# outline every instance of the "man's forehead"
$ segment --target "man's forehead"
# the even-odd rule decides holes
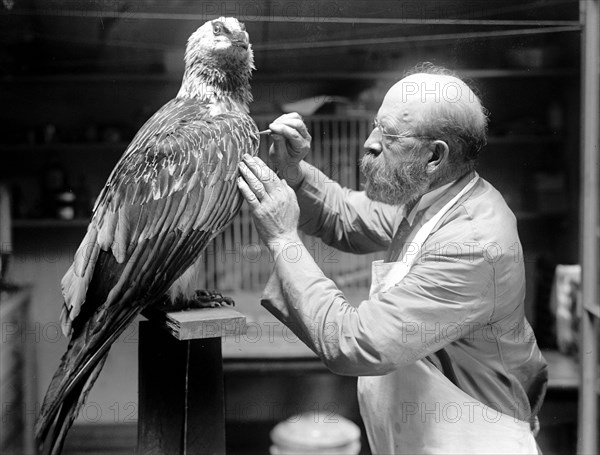
[[[420,89],[424,78],[414,77],[419,75],[411,75],[394,84],[388,91],[385,96],[379,110],[378,117],[391,121],[397,121],[409,123],[419,111],[423,109],[420,93]]]
[[[384,103],[395,104],[441,102],[455,102],[468,97],[471,92],[467,85],[456,77],[445,75],[418,73],[404,78],[392,86],[388,91],[384,99]]]

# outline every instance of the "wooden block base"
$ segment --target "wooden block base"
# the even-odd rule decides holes
[[[170,312],[165,309],[153,307],[144,311],[143,315],[154,322],[163,325],[166,330],[174,337],[179,340],[186,340],[219,337],[223,337],[229,335],[239,335],[243,333],[246,317],[234,309],[229,307],[207,308],[173,312]]]
[[[165,311],[153,309],[143,314],[152,320],[140,322],[139,363],[139,394],[138,455],[225,454],[225,424],[224,391],[221,336],[241,333],[245,324],[245,317],[231,308],[214,308],[170,313]]]

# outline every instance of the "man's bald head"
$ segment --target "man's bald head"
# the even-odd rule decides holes
[[[473,170],[480,151],[486,142],[487,117],[479,99],[463,81],[441,68],[427,66],[396,83],[387,93],[378,111],[373,130],[364,144],[365,154],[361,162],[361,169],[366,177],[365,189],[369,198],[390,204],[400,205],[415,201],[425,193],[454,180]]]
[[[394,112],[399,128],[409,130],[414,134],[445,141],[450,148],[450,159],[452,163],[470,162],[475,163],[481,149],[486,144],[487,117],[479,99],[466,83],[442,68],[429,66],[405,77],[389,89],[382,103],[382,109],[387,112]]]

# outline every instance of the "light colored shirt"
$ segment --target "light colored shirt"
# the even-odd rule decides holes
[[[282,253],[275,259],[276,289],[266,289],[263,305],[288,326],[336,373],[361,376],[384,375],[420,359],[428,360],[460,389],[483,403],[521,420],[533,420],[543,400],[547,379],[546,365],[524,314],[525,282],[523,260],[514,216],[499,193],[486,180],[481,180],[444,216],[431,233],[409,273],[394,288],[373,295],[356,308],[349,304],[339,289],[322,272],[303,245],[290,245],[295,254]],[[297,192],[301,213],[299,227],[308,234],[317,235],[328,244],[344,251],[364,253],[384,250],[389,247],[395,229],[404,215],[404,209],[369,200],[363,192],[343,188],[303,162],[304,181]],[[466,176],[428,196],[419,210],[425,212],[414,223],[408,239],[471,179]]]
[[[409,224],[412,226],[414,222],[416,215],[420,212],[428,208],[456,182],[452,181],[424,194],[415,205],[410,212],[406,217]]]

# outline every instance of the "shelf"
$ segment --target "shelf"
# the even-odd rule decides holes
[[[150,74],[141,72],[139,73],[105,73],[58,74],[44,75],[7,76],[0,78],[1,83],[18,83],[28,84],[51,83],[116,83],[126,82],[137,83],[141,82],[150,83],[176,83],[180,84],[182,79],[182,74],[173,74],[169,73],[161,74]]]
[[[487,144],[490,145],[516,144],[549,143],[558,143],[564,140],[563,136],[551,135],[553,134],[541,135],[537,135],[533,134],[529,135],[522,134],[498,136],[492,135],[487,137]]]
[[[28,84],[51,83],[156,83],[174,83],[181,84],[182,74],[178,73],[147,74],[137,73],[83,73],[81,74],[66,74],[35,76],[7,76],[0,79],[4,83],[21,83]],[[388,80],[398,81],[400,73],[396,71],[340,72],[335,71],[315,72],[277,72],[261,73],[257,71],[252,78],[254,82],[291,80],[295,81],[304,80]],[[477,79],[496,78],[563,77],[577,76],[579,73],[578,69],[570,68],[537,68],[533,69],[521,68],[492,68],[488,69],[470,69],[456,70],[460,77]]]
[[[90,221],[89,219],[85,218],[71,220],[49,219],[39,219],[34,218],[30,219],[16,219],[12,221],[13,228],[76,228],[87,227]]]
[[[130,142],[91,143],[63,143],[41,144],[20,144],[0,145],[0,153],[22,152],[38,152],[59,151],[74,152],[81,151],[86,153],[93,152],[117,151],[124,152]]]
[[[518,221],[530,221],[543,220],[551,218],[557,218],[562,217],[567,215],[564,211],[559,211],[552,213],[544,213],[529,211],[515,211],[514,214]]]

